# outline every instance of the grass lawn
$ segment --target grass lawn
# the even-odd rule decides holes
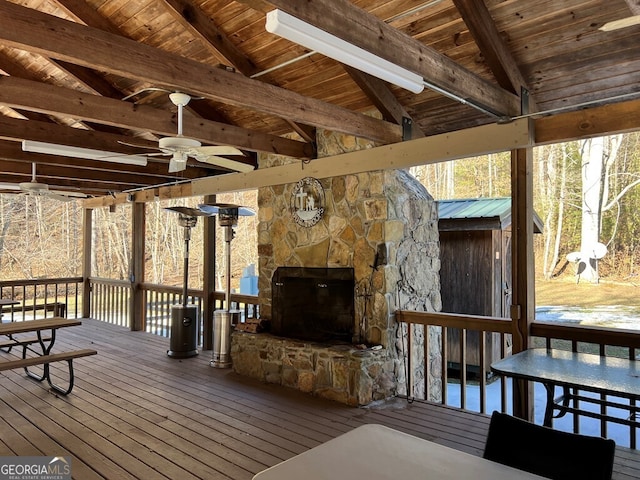
[[[537,277],[535,287],[536,305],[588,307],[625,305],[626,306],[640,306],[640,285],[629,282],[618,282],[607,279],[601,279],[600,283],[596,284],[585,282],[576,283],[575,277],[564,277],[558,279],[546,280]]]

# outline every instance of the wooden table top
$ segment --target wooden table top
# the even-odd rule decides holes
[[[33,320],[10,322],[0,324],[0,335],[6,335],[46,330],[80,325],[83,323],[79,320],[73,319],[68,319],[59,317]]]

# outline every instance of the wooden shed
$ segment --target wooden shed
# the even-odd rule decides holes
[[[440,277],[443,312],[508,317],[511,298],[511,198],[486,198],[438,201],[441,266]],[[467,333],[467,373],[479,373],[479,333],[471,331]],[[456,372],[460,367],[460,330],[448,330],[449,368]],[[487,374],[491,362],[500,358],[500,335],[495,333],[487,336],[485,350],[487,357]],[[542,222],[534,212],[534,233],[542,232]]]

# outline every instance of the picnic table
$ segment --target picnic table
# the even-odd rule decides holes
[[[517,379],[543,383],[547,393],[546,405],[543,425],[551,427],[553,418],[559,418],[568,413],[572,413],[625,425],[639,427],[637,403],[640,398],[640,363],[634,360],[554,349],[535,348],[528,349],[496,362],[491,365],[492,372]],[[607,413],[607,407],[617,408],[630,413],[627,418],[616,417]],[[601,407],[600,411],[594,411],[583,407],[596,404]],[[628,403],[610,400],[609,396],[628,399]],[[583,395],[580,391],[600,394],[599,398]],[[561,388],[562,394],[556,398],[555,393],[556,386]]]
[[[0,348],[6,352],[10,352],[13,347],[22,347],[22,358],[14,359],[0,360],[0,371],[23,368],[28,376],[40,382],[46,379],[53,390],[63,395],[67,395],[73,390],[74,381],[73,359],[97,354],[97,350],[83,349],[55,353],[51,353],[55,344],[57,329],[81,325],[82,321],[58,317],[52,318],[4,323],[0,323],[0,336],[5,336],[6,340],[0,342]],[[68,365],[68,386],[59,386],[52,381],[50,369],[50,363],[66,361]],[[37,373],[28,368],[38,365],[43,365],[43,373]],[[25,338],[23,334],[36,334]]]

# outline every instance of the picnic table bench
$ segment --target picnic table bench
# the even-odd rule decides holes
[[[56,341],[56,333],[59,328],[81,325],[81,321],[77,320],[55,317],[53,318],[4,323],[0,323],[0,336],[7,336],[6,340],[0,342],[0,350],[9,351],[14,347],[22,347],[22,358],[10,360],[0,360],[0,371],[23,368],[28,376],[38,381],[42,381],[46,379],[53,390],[63,395],[67,395],[73,390],[74,381],[73,359],[97,354],[97,350],[89,349],[82,349],[57,353],[50,353]],[[52,382],[50,371],[50,363],[66,361],[68,365],[68,386],[61,386]],[[28,368],[38,365],[43,365],[43,374],[36,373]],[[20,335],[34,332],[36,336],[24,337]],[[47,336],[42,332],[50,332]]]

